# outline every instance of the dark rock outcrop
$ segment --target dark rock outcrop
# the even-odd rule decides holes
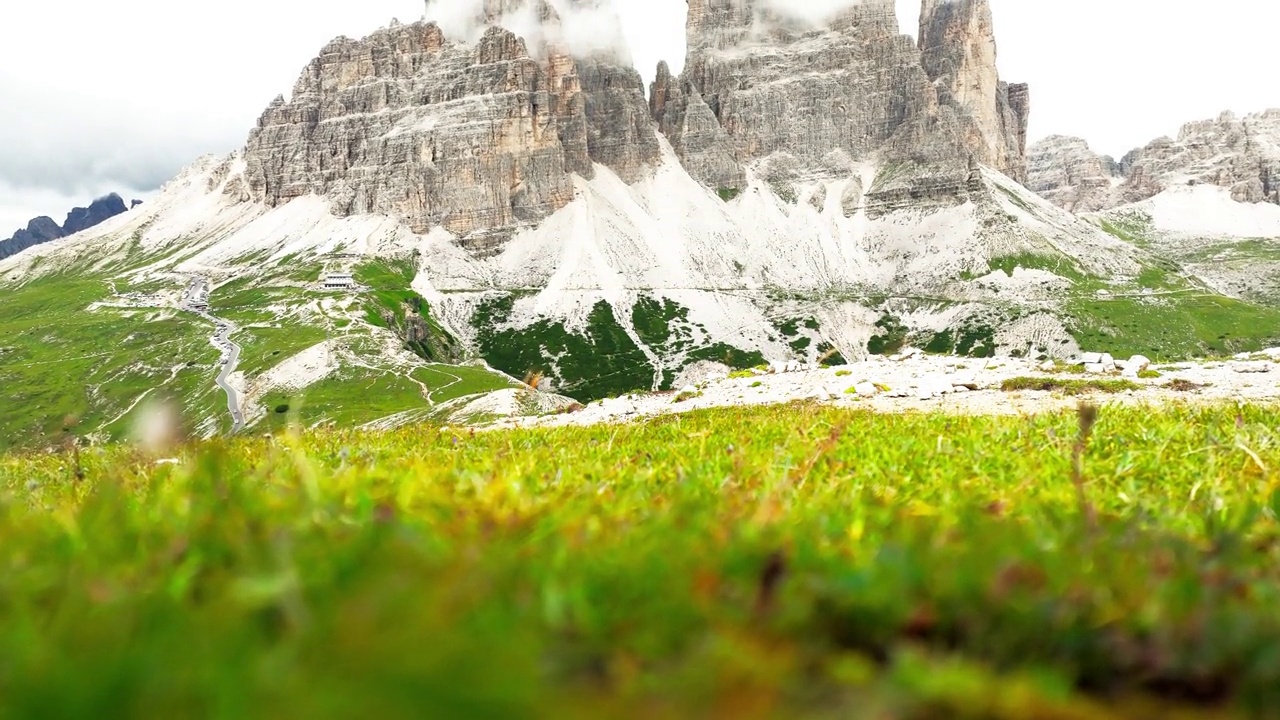
[[[71,211],[63,225],[62,231],[64,235],[71,235],[93,227],[115,216],[126,212],[128,208],[123,200],[118,194],[113,193],[101,198],[97,199],[86,208],[76,208]]]
[[[87,207],[75,208],[69,213],[64,224],[60,226],[51,218],[44,216],[33,219],[26,228],[18,231],[9,239],[0,241],[0,259],[6,258],[34,246],[74,234],[86,230],[127,211],[129,208],[118,194],[113,193],[96,200]],[[132,207],[137,207],[142,202],[134,199]]]

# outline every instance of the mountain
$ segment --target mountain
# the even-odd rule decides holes
[[[903,196],[963,197],[974,163],[992,167],[1018,180],[1026,177],[1025,139],[1029,110],[1028,87],[1000,82],[995,69],[996,49],[990,10],[985,0],[923,3],[919,45],[899,32],[892,0],[869,0],[837,14],[826,27],[817,28],[779,13],[764,2],[691,1],[686,37],[689,49],[682,75],[674,79],[664,63],[650,92],[654,117],[693,178],[714,189],[734,193],[745,185],[749,169],[780,186],[799,178],[850,179],[859,175],[854,168],[870,160],[902,168],[868,199],[875,206],[893,205]],[[858,208],[865,188],[850,187],[844,204]]]
[[[1070,211],[1092,212],[1145,201],[1173,188],[1207,185],[1223,189],[1234,202],[1280,204],[1280,108],[1241,117],[1227,111],[1215,119],[1184,124],[1176,139],[1163,137],[1125,155],[1120,161],[1094,154],[1083,139],[1060,136],[1049,137],[1031,148],[1028,187]]]
[[[1280,305],[1280,109],[1239,117],[1231,113],[1184,125],[1176,138],[1160,138],[1116,161],[1093,153],[1084,140],[1059,136],[1037,143],[1030,151],[1029,186],[1061,207],[1077,212],[1126,241],[1136,243],[1175,262],[1219,294],[1271,305]]]
[[[1253,330],[1224,334],[1191,321],[1206,303],[1224,300],[1144,247],[1041,199],[1024,187],[1029,90],[998,78],[993,20],[986,0],[925,0],[916,42],[899,31],[891,0],[868,0],[817,23],[762,0],[690,0],[686,65],[678,78],[663,66],[648,93],[617,39],[616,18],[602,0],[477,0],[468,14],[451,5],[439,22],[396,23],[361,40],[337,38],[303,69],[291,95],[271,102],[240,152],[200,160],[163,188],[155,201],[122,219],[0,262],[0,319],[0,367],[0,384],[17,395],[0,410],[0,436],[51,431],[67,413],[109,437],[123,432],[146,399],[165,393],[181,402],[198,433],[277,425],[286,419],[384,426],[428,417],[451,423],[544,410],[632,392],[678,387],[698,377],[771,362],[841,362],[918,344],[938,353],[1067,357],[1087,346],[1166,357],[1249,348],[1270,340],[1280,316],[1245,303],[1231,307]],[[239,399],[234,424],[214,375]]]
[[[113,193],[93,201],[87,208],[74,208],[61,227],[51,218],[43,216],[33,219],[25,229],[17,231],[10,239],[0,241],[0,259],[6,258],[34,246],[81,232],[125,212],[129,209],[119,195]],[[135,199],[131,207],[135,207],[141,203]]]
[[[273,208],[300,197],[322,197],[340,218],[373,214],[394,218],[416,235],[422,271],[416,285],[448,331],[495,366],[518,377],[533,368],[566,392],[588,399],[636,387],[669,387],[690,367],[713,361],[736,365],[797,357],[812,361],[828,353],[856,359],[907,329],[979,337],[964,349],[994,352],[1029,345],[1071,348],[1070,333],[1039,316],[1053,301],[1040,279],[1016,279],[1014,292],[973,281],[991,275],[992,260],[1029,255],[1104,276],[1139,272],[1131,248],[1035,199],[1006,177],[1024,178],[1028,90],[999,80],[991,12],[985,1],[926,2],[921,12],[921,45],[900,33],[890,0],[868,0],[817,26],[754,2],[711,0],[689,4],[686,69],[678,79],[662,66],[647,99],[639,76],[615,47],[576,53],[563,29],[573,13],[601,9],[596,2],[485,3],[477,15],[474,40],[451,38],[432,23],[394,26],[361,40],[332,42],[303,72],[289,101],[279,98],[264,115],[244,151],[246,197]],[[540,27],[530,42],[504,26],[524,26],[532,13]],[[613,361],[585,360],[592,347]],[[1036,317],[1025,323],[1009,322],[1011,315]]]

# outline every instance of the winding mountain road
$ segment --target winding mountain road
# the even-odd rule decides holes
[[[220,370],[215,379],[216,385],[225,392],[227,399],[227,406],[233,422],[232,434],[240,432],[245,426],[243,411],[237,390],[230,384],[229,379],[236,371],[241,352],[241,348],[229,339],[237,328],[229,321],[212,315],[208,309],[209,284],[207,278],[197,276],[191,282],[183,302],[187,309],[200,315],[214,324],[217,332],[210,339],[211,344],[221,352],[220,361]]]
[[[237,391],[229,383],[230,376],[235,373],[241,351],[240,347],[229,339],[235,328],[229,323],[206,313],[205,316],[214,321],[218,329],[212,340],[213,344],[223,352],[225,360],[215,382],[227,395],[228,406],[233,422],[232,432],[237,433],[243,429],[245,424]]]

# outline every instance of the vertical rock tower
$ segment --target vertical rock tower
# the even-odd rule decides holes
[[[741,187],[746,168],[767,160],[769,168],[796,167],[812,175],[849,172],[851,163],[878,155],[887,162],[913,165],[961,183],[975,162],[990,165],[1021,181],[1026,177],[1026,128],[1029,111],[1028,87],[999,81],[991,13],[987,0],[926,0],[922,9],[919,46],[899,31],[893,0],[867,0],[835,14],[818,26],[772,9],[760,0],[690,0],[687,30],[688,50],[684,73],[677,79],[662,64],[650,93],[652,114],[694,178],[712,187]]]
[[[881,208],[961,201],[974,186],[976,165],[990,165],[1023,182],[1027,176],[1025,142],[1029,104],[1026,86],[1004,84],[997,75],[994,32],[988,0],[924,0],[918,44],[899,31],[893,0],[864,0],[815,23],[766,0],[689,0],[686,67],[678,79],[661,65],[648,97],[625,49],[597,43],[575,48],[582,38],[568,27],[589,12],[594,20],[610,16],[609,0],[472,0],[470,17],[446,30],[436,23],[395,24],[360,41],[339,37],[303,70],[289,100],[279,96],[263,114],[245,149],[249,196],[274,207],[305,195],[322,195],[338,215],[377,214],[399,218],[419,234],[443,227],[475,251],[495,250],[521,227],[537,224],[574,200],[574,175],[591,180],[601,166],[633,184],[662,161],[657,131],[668,138],[690,176],[714,190],[741,190],[751,174],[779,187],[803,178],[853,178],[844,207],[860,208],[864,190]],[[862,188],[867,164],[882,168],[874,185]]]
[[[924,0],[921,9],[919,44],[923,65],[936,90],[940,105],[955,107],[967,116],[965,144],[982,162],[998,169],[1023,184],[1027,182],[1027,131],[1030,109],[1028,85],[1010,84],[999,80],[997,68],[997,51],[992,16],[988,0]]]

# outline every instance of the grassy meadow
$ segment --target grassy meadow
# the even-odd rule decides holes
[[[421,426],[382,433],[329,430],[195,444],[154,456],[124,445],[0,457],[0,717],[867,718],[1220,718],[1275,715],[1280,707],[1280,496],[1280,408],[1117,409],[1029,418],[969,418],[919,414],[891,416],[799,404],[697,413],[638,425],[477,433]]]

